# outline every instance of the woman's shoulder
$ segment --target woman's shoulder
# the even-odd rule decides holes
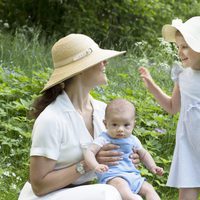
[[[105,109],[107,105],[105,102],[95,99],[92,97],[90,98],[92,98],[92,102],[95,109],[100,110],[105,110]]]
[[[60,119],[57,119],[61,117],[61,113],[59,113],[59,109],[55,109],[57,108],[54,106],[53,107],[51,103],[50,105],[49,105],[42,111],[38,117],[35,122],[37,123],[40,122],[47,123],[49,124],[54,123],[54,124],[60,121],[58,120]]]
[[[65,114],[70,111],[70,112],[75,110],[74,109],[68,99],[67,95],[64,93],[63,93],[57,97],[56,100],[51,103],[43,110],[39,116],[39,118],[46,120],[53,121],[60,120],[64,115]]]

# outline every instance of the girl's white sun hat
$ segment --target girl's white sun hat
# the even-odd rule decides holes
[[[169,42],[175,42],[175,34],[177,30],[182,34],[184,38],[187,43],[194,51],[199,52],[200,52],[200,16],[195,16],[191,18],[184,23],[179,19],[172,20],[172,24],[171,25],[167,24],[163,26],[162,31],[162,35],[165,40]]]
[[[102,49],[89,37],[85,35],[81,34],[71,34],[62,38],[56,42],[52,48],[52,54],[54,69],[51,76],[49,80],[43,89],[42,92],[60,83],[69,78],[74,76],[79,73],[103,61],[108,59],[125,53],[127,51],[116,51],[112,50]]]

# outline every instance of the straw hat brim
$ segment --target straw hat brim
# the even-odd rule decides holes
[[[175,42],[175,34],[177,30],[176,28],[171,25],[167,24],[163,26],[162,29],[162,35],[164,39],[165,40],[169,42]]]
[[[109,50],[98,48],[100,49],[97,49],[89,55],[79,60],[75,61],[71,63],[58,68],[55,68],[49,80],[41,92],[43,92],[48,89],[58,84],[71,77],[72,77],[85,70],[105,60],[107,60],[113,57],[126,53],[126,51],[119,51]]]

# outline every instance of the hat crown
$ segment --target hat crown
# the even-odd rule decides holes
[[[183,35],[183,36],[190,47],[194,50],[199,52],[200,44],[200,16],[197,16],[193,17],[188,20],[184,23],[183,24],[182,30],[181,31]]]
[[[185,29],[187,29],[191,36],[199,39],[200,41],[200,16],[195,16],[197,17],[193,17],[186,21],[184,24]]]
[[[182,20],[178,19],[172,20],[172,26],[176,27],[177,28],[183,28],[191,34],[194,33],[196,35],[198,32],[200,35],[200,16],[197,16],[193,17],[188,20],[184,23],[183,24]]]
[[[191,28],[195,26],[196,26],[200,27],[200,16],[196,16],[194,17],[193,17],[187,20],[184,24],[188,26],[191,26]]]
[[[99,48],[99,46],[89,37],[85,35],[81,34],[71,34],[67,36],[62,38],[56,42],[52,48],[52,56],[55,68],[60,67],[62,67],[62,65],[70,63],[74,61],[76,56],[80,57],[78,59],[85,56],[87,54],[87,50],[92,47]]]

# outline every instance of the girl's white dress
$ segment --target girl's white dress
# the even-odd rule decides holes
[[[172,79],[178,83],[180,88],[181,100],[181,106],[180,115],[177,128],[176,135],[176,144],[174,152],[173,159],[167,184],[169,186],[179,188],[187,188],[200,187],[200,70],[194,70],[190,68],[182,69],[176,64],[172,70]]]

